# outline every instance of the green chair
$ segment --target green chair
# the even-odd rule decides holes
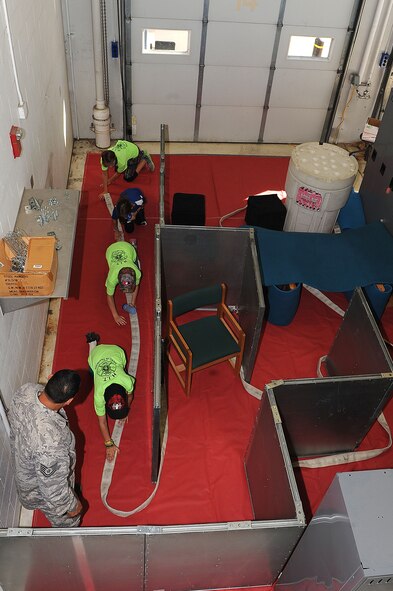
[[[222,283],[183,294],[168,301],[168,344],[167,353],[168,359],[187,396],[190,392],[193,373],[224,361],[234,359],[234,372],[239,375],[244,349],[245,334],[225,303],[227,287]],[[217,312],[182,324],[177,322],[178,317],[193,310],[209,306],[217,306]]]

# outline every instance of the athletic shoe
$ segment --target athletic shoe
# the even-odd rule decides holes
[[[152,173],[155,169],[155,166],[153,161],[150,155],[147,151],[143,151],[143,159],[146,161],[149,168]]]
[[[147,225],[147,221],[145,221],[147,220],[143,221],[139,224],[138,225],[142,226],[146,226]]]
[[[96,341],[98,343],[100,339],[100,335],[94,332],[90,332],[85,335],[86,337],[86,342],[88,343]]]
[[[135,315],[137,311],[135,306],[128,304],[123,304],[122,309],[123,307],[123,310],[130,314]]]

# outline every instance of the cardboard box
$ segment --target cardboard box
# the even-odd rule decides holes
[[[362,134],[361,137],[362,140],[367,142],[374,143],[380,126],[381,121],[378,119],[372,118],[368,118],[368,119]]]
[[[0,241],[0,297],[6,297],[15,296],[20,297],[49,296],[54,290],[57,272],[57,252],[55,248],[56,240],[54,236],[47,236],[45,237],[29,237],[23,238],[27,246],[27,255],[24,273],[20,273],[11,271],[12,258],[16,255],[2,238]]]

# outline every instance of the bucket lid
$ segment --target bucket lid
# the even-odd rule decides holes
[[[291,156],[291,161],[297,169],[310,176],[327,181],[337,181],[349,179],[357,175],[358,169],[358,161],[345,150],[335,145],[325,143],[321,144],[314,142],[308,142],[295,147]]]

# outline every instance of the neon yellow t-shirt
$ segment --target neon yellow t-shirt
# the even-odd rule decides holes
[[[109,269],[105,285],[107,295],[113,295],[116,287],[119,282],[118,279],[118,274],[121,269],[127,267],[131,268],[135,271],[136,281],[136,285],[139,285],[141,276],[141,272],[137,264],[137,254],[135,248],[129,243],[125,241],[121,241],[111,244],[106,251],[106,258]]]
[[[131,142],[124,140],[118,140],[114,146],[109,149],[116,154],[117,161],[116,172],[121,173],[125,171],[127,167],[128,160],[136,158],[139,154],[139,149],[137,145]],[[101,167],[103,171],[109,170],[107,166],[106,168],[102,163],[102,158],[101,160]]]
[[[124,387],[127,393],[132,392],[134,388],[135,378],[127,374],[124,369],[126,365],[126,357],[122,348],[116,345],[101,344],[96,346],[91,352],[88,358],[88,363],[94,374],[94,405],[95,411],[98,416],[104,416],[106,412],[104,394],[107,387],[113,383],[119,384]]]

